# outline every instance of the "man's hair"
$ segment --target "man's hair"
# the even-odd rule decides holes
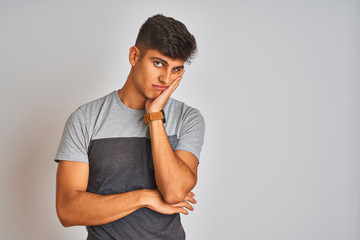
[[[139,48],[140,52],[140,60],[144,56],[147,50],[151,49],[155,49],[159,51],[164,55],[173,59],[180,59],[184,61],[190,62],[193,58],[197,50],[197,46],[196,41],[193,35],[189,32],[184,24],[179,21],[161,14],[157,14],[147,19],[145,23],[141,27],[138,34],[136,41],[135,46]]]

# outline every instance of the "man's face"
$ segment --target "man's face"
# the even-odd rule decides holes
[[[181,73],[184,68],[184,61],[177,59],[173,59],[162,54],[160,51],[152,49],[148,49],[142,59],[137,61],[134,65],[134,72],[133,79],[136,90],[147,98],[153,99],[160,95],[173,81],[179,77]]]

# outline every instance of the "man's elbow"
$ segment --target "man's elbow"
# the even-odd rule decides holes
[[[57,209],[57,213],[58,217],[59,220],[62,225],[62,226],[66,227],[70,227],[74,225],[73,223],[72,225],[71,219],[69,215],[65,210],[58,207]]]
[[[63,227],[67,228],[73,226],[75,226],[70,223],[64,220],[59,218],[60,222],[61,223]]]
[[[56,205],[56,210],[58,218],[63,227],[68,227],[75,226],[76,224],[74,221],[74,217],[73,212],[69,208],[68,204],[64,204],[58,203]]]
[[[187,195],[187,193],[179,191],[173,191],[169,193],[165,193],[163,196],[164,200],[167,204],[175,204],[184,201]]]
[[[190,192],[195,186],[197,182],[197,177],[192,174],[187,178],[186,182],[179,183],[175,183],[164,186],[165,187],[161,189],[159,188],[164,200],[167,204],[174,204],[185,201],[185,199]]]
[[[170,190],[166,191],[162,194],[163,196],[164,201],[168,204],[175,204],[184,201],[191,190],[195,185],[195,184],[185,189],[176,189],[174,188]]]

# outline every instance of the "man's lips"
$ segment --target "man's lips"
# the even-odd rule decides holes
[[[169,87],[167,86],[153,85],[157,90],[163,91]]]

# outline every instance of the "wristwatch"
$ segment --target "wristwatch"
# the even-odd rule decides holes
[[[165,114],[163,110],[159,111],[161,112],[149,113],[145,114],[144,117],[144,123],[146,123],[146,124],[152,121],[157,120],[162,120],[164,124],[165,122],[166,124]]]

